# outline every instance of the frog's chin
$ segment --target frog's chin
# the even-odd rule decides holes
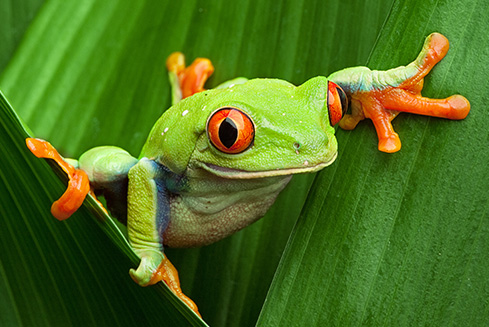
[[[336,152],[332,157],[325,161],[315,165],[309,165],[306,160],[303,166],[299,167],[287,168],[278,168],[273,170],[255,171],[250,171],[230,168],[222,167],[207,163],[200,163],[200,166],[205,170],[215,175],[223,178],[234,179],[249,179],[269,177],[278,176],[286,176],[301,173],[309,173],[318,171],[331,164],[334,162],[337,156]]]

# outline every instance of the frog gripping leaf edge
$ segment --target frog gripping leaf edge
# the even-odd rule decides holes
[[[138,158],[132,156],[124,150],[113,146],[96,147],[83,154],[78,161],[65,161],[48,142],[29,138],[25,143],[37,157],[54,159],[68,175],[70,181],[67,190],[59,200],[53,203],[52,214],[59,220],[66,219],[79,208],[88,193],[105,195],[110,213],[123,222],[127,221],[129,241],[141,261],[137,269],[131,269],[130,275],[141,287],[164,281],[176,295],[198,314],[196,304],[182,293],[177,272],[163,252],[164,246],[177,247],[202,246],[219,240],[245,227],[264,215],[293,174],[318,171],[332,163],[337,156],[337,144],[332,125],[338,124],[345,129],[354,129],[361,120],[368,118],[373,121],[379,140],[379,151],[394,152],[401,150],[399,135],[393,130],[391,122],[401,111],[451,119],[464,119],[470,111],[470,104],[464,96],[456,95],[443,99],[422,98],[423,79],[448,51],[448,41],[442,34],[434,33],[428,36],[418,57],[411,64],[386,71],[373,71],[365,67],[346,68],[327,77],[315,77],[298,86],[277,79],[252,79],[239,78],[225,83],[212,90],[204,90],[204,83],[214,70],[211,61],[199,57],[187,68],[182,53],[173,53],[167,61],[172,91],[173,106],[164,113],[154,126]],[[346,114],[349,103],[352,114]]]

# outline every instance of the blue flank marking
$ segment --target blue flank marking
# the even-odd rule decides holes
[[[172,193],[177,193],[186,186],[186,179],[181,176],[175,174],[166,167],[156,162],[152,161],[153,166],[157,172],[154,178],[158,193],[157,196],[157,204],[156,225],[160,239],[160,243],[163,250],[163,234],[169,225],[170,217],[170,197]]]
[[[160,238],[161,247],[163,248],[163,239],[162,235],[168,226],[170,219],[170,210],[169,193],[165,185],[164,179],[159,178],[155,179],[158,192],[157,197],[157,205],[156,224]]]

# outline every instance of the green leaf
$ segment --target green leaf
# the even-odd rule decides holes
[[[185,325],[202,326],[197,317],[189,312],[185,305],[179,302],[164,285],[145,289],[138,286],[128,278],[127,270],[137,264],[138,260],[123,236],[110,218],[95,210],[96,204],[91,200],[67,222],[55,222],[49,212],[49,204],[65,187],[57,178],[53,178],[53,172],[45,162],[37,159],[26,148],[24,140],[28,136],[2,94],[0,94],[0,128],[2,144],[0,150],[3,160],[0,176],[1,184],[0,213],[2,218],[0,222],[1,237],[0,244],[0,322],[2,326],[23,325],[65,325],[70,324],[93,325],[157,324],[163,320],[172,325]]]
[[[408,0],[396,2],[369,61],[371,68],[386,69],[407,63],[415,58],[425,36],[434,31],[442,32],[451,42],[451,50],[425,81],[424,96],[443,97],[460,92],[471,101],[472,108],[468,118],[459,122],[401,114],[393,123],[403,142],[403,150],[393,155],[376,152],[374,130],[370,124],[363,124],[353,132],[338,131],[339,146],[342,151],[335,165],[317,176],[300,219],[285,252],[258,323],[262,326],[280,325],[389,326],[488,326],[489,258],[489,201],[488,139],[485,127],[489,120],[485,107],[488,67],[485,61],[489,40],[486,36],[488,8],[475,1],[426,2]]]
[[[425,96],[446,96],[459,91],[471,100],[473,108],[468,120],[455,122],[404,115],[394,122],[404,144],[401,152],[390,156],[376,151],[376,135],[370,123],[363,123],[353,132],[338,131],[340,150],[338,162],[317,177],[301,218],[294,230],[260,318],[261,325],[396,325],[408,322],[431,325],[487,324],[487,246],[485,153],[478,148],[488,141],[478,120],[484,118],[482,105],[487,43],[484,37],[486,9],[475,1],[437,4],[427,1],[396,2],[383,29],[392,1],[368,1],[355,3],[293,0],[280,2],[248,1],[205,1],[112,2],[95,0],[79,2],[46,1],[0,79],[0,87],[35,135],[49,140],[66,156],[76,157],[92,146],[107,144],[122,146],[136,156],[152,125],[171,101],[163,62],[172,51],[181,50],[191,59],[200,56],[212,58],[216,69],[209,88],[236,76],[282,78],[298,84],[311,77],[355,65],[365,65],[382,27],[382,32],[370,60],[371,68],[386,69],[412,61],[428,32],[441,31],[452,41],[452,50],[426,81]],[[2,190],[0,232],[0,324],[49,325],[57,324],[104,325],[198,325],[198,320],[164,287],[139,288],[126,273],[137,261],[109,219],[94,210],[91,201],[66,222],[57,222],[49,215],[49,204],[63,192],[63,184],[43,161],[35,158],[24,148],[24,134],[5,106],[0,137]],[[205,248],[166,251],[180,272],[184,292],[197,302],[206,322],[214,326],[255,324],[287,239],[300,211],[313,175],[297,176],[263,220],[232,237]]]
[[[8,63],[20,41],[27,27],[45,0],[25,0],[21,1],[13,0],[5,0],[0,2],[0,39],[2,42],[0,46],[0,70],[1,72]]]
[[[170,51],[181,50],[190,57],[205,56],[212,58],[217,69],[210,86],[240,75],[244,76],[281,77],[299,83],[310,77],[350,65],[364,64],[389,7],[372,1],[370,8],[376,13],[365,18],[371,27],[368,31],[355,23],[369,4],[343,6],[349,15],[341,21],[353,26],[347,30],[336,23],[340,7],[336,1],[325,6],[320,2],[295,2],[274,4],[263,2],[187,2],[183,4],[161,3],[131,5],[95,2],[61,4],[50,0],[42,9],[1,79],[0,85],[36,136],[48,139],[66,155],[75,157],[90,147],[103,144],[113,144],[122,146],[137,154],[152,124],[169,104],[169,88],[163,63]],[[169,256],[180,270],[184,291],[197,301],[205,319],[213,325],[252,325],[256,320],[285,243],[298,215],[313,176],[297,177],[264,220],[231,238],[202,249],[168,251]],[[43,214],[51,224],[57,224],[48,214],[49,204],[62,192],[60,186],[44,201]],[[131,284],[126,274],[128,265],[106,262]],[[78,309],[90,316],[91,307],[83,307]],[[135,302],[131,295],[120,298],[130,303]],[[84,254],[92,262],[96,262],[90,255],[91,248]],[[357,44],[353,50],[343,40]],[[51,180],[55,175],[47,175],[39,180]],[[38,186],[23,186],[27,189],[40,189]],[[99,233],[90,237],[105,237]]]

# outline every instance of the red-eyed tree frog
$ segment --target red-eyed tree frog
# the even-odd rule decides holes
[[[440,34],[434,33],[427,37],[420,55],[411,64],[386,71],[373,71],[365,67],[348,68],[332,74],[328,77],[315,77],[298,86],[276,79],[237,79],[210,90],[204,90],[203,85],[214,69],[209,60],[201,58],[186,68],[182,53],[172,54],[167,61],[174,105],[164,113],[154,126],[138,157],[134,157],[123,149],[112,146],[96,147],[86,152],[76,161],[64,160],[49,143],[38,139],[26,139],[27,145],[36,156],[55,159],[70,177],[67,192],[51,206],[53,215],[60,220],[67,218],[79,208],[90,189],[104,196],[110,213],[127,225],[129,241],[135,252],[141,259],[138,268],[129,270],[131,277],[142,286],[154,284],[162,280],[186,303],[197,313],[197,306],[181,292],[176,270],[164,254],[164,247],[192,247],[213,243],[241,229],[262,217],[295,173],[317,172],[335,161],[338,147],[333,126],[337,124],[344,129],[353,129],[361,119],[368,118],[373,121],[379,140],[379,151],[394,152],[401,148],[399,137],[392,128],[391,122],[401,111],[451,119],[464,119],[470,111],[470,105],[465,97],[456,95],[443,99],[431,99],[420,96],[424,77],[448,52],[448,40]],[[349,106],[352,112],[346,115]]]

